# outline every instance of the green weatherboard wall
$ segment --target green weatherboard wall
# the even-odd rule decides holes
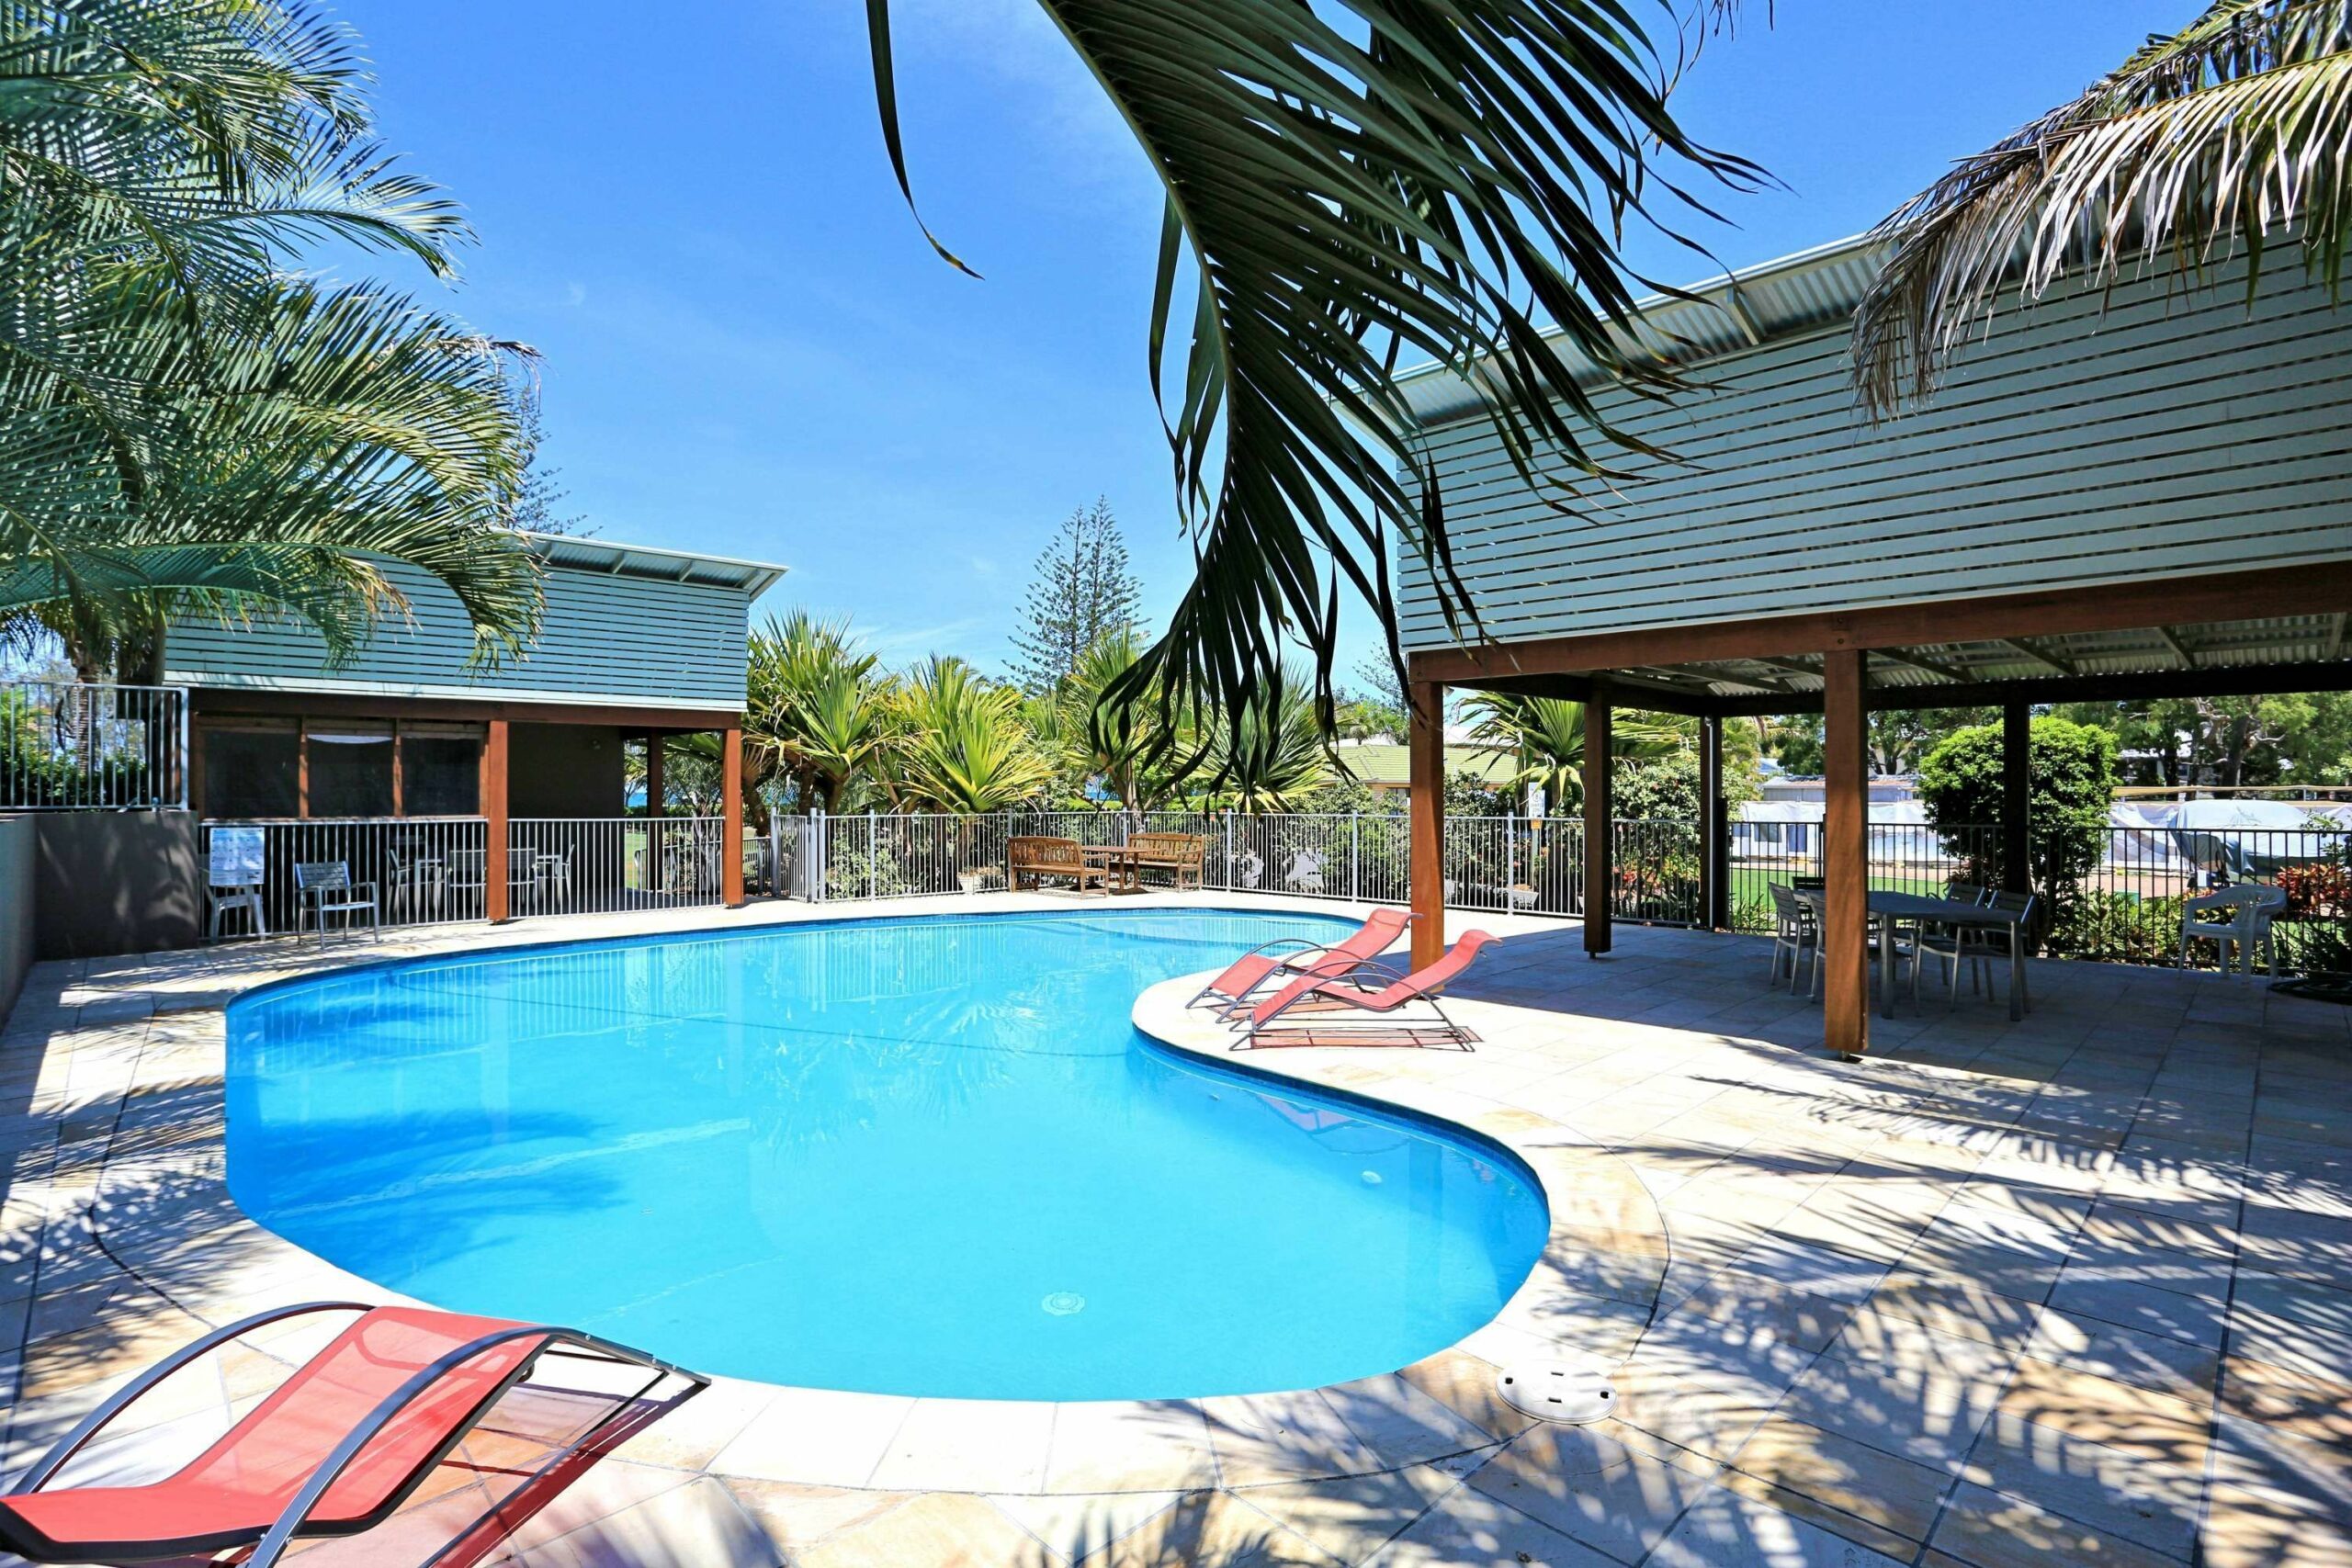
[[[301,625],[277,619],[231,626],[204,621],[175,625],[167,642],[166,680],[205,687],[253,687],[381,694],[467,695],[581,702],[617,699],[685,706],[741,707],[745,694],[745,646],[752,584],[718,584],[552,566],[546,574],[543,631],[526,656],[489,669],[468,666],[471,642],[466,616],[453,594],[420,571],[393,564],[386,571],[411,603],[411,620],[386,619],[354,660],[330,670],[322,639]]]

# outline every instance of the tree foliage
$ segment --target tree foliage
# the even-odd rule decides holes
[[[1013,635],[1015,677],[1032,694],[1053,695],[1077,673],[1081,661],[1108,637],[1131,631],[1140,617],[1140,584],[1131,571],[1123,536],[1106,498],[1100,497],[1092,506],[1073,511],[1035,561],[1023,607],[1022,623]]]
[[[478,658],[516,651],[536,628],[539,604],[537,559],[505,526],[520,476],[511,374],[518,350],[370,284],[329,286],[294,274],[296,259],[322,240],[408,257],[446,276],[465,231],[453,203],[377,146],[351,37],[288,0],[57,0],[0,15],[0,632],[21,643],[40,625],[63,635],[79,665],[152,674],[171,613],[292,613],[320,632],[338,658],[404,602],[380,562],[406,561],[449,587],[471,619]]]
[[[2105,849],[2114,787],[2117,744],[2113,734],[2052,716],[2032,719],[2030,728],[2030,842],[2028,863],[2035,891],[2061,910],[2075,899],[2083,878],[2098,866]],[[1967,879],[1996,886],[2003,859],[2004,739],[2001,725],[1965,728],[1946,737],[1925,759],[1919,772],[1919,795],[1931,824],[1942,832],[1948,851],[1967,860]],[[1991,829],[1989,833],[1961,833],[1961,829]]]
[[[1148,329],[1148,366],[1170,444],[1179,513],[1194,546],[1194,578],[1118,695],[1244,720],[1257,694],[1280,684],[1286,643],[1305,645],[1317,723],[1329,721],[1341,591],[1371,605],[1396,652],[1395,547],[1428,568],[1445,615],[1468,637],[1476,617],[1451,561],[1445,491],[1396,373],[1401,355],[1431,356],[1483,389],[1504,449],[1526,480],[1568,507],[1613,445],[1641,445],[1607,423],[1581,378],[1589,368],[1644,390],[1673,380],[1662,361],[1616,331],[1646,287],[1621,260],[1623,225],[1690,215],[1697,182],[1753,183],[1754,166],[1707,149],[1683,131],[1666,104],[1681,39],[1673,11],[1655,10],[1676,46],[1662,51],[1630,7],[1593,0],[1038,0],[1121,112],[1167,197]],[[901,188],[913,200],[898,116],[888,0],[867,0],[884,141]]]
[[[919,668],[899,690],[895,702],[905,725],[898,751],[888,761],[900,783],[899,799],[917,808],[978,816],[1032,802],[1050,780],[1053,769],[1023,722],[1018,691],[989,682],[960,660],[936,656]]]
[[[1572,810],[1582,799],[1585,764],[1585,705],[1574,701],[1507,693],[1476,692],[1463,705],[1477,739],[1512,753],[1517,770],[1512,783],[1518,790],[1539,785],[1544,792],[1548,810]],[[1619,711],[1612,714],[1611,754],[1619,761],[1657,759],[1671,755],[1696,745],[1697,720],[1676,716],[1646,716]]]
[[[2241,245],[2258,276],[2267,235],[2298,232],[2307,265],[2337,290],[2352,233],[2352,6],[2344,0],[2214,0],[2181,32],[2153,38],[2112,73],[1982,153],[1967,158],[1880,225],[1894,250],[1857,311],[1852,364],[1868,403],[1883,414],[1931,393],[1939,374],[2006,295],[2039,296],[2071,269],[2080,268],[2086,287],[2106,287],[2143,254],[2168,249],[2184,272],[2197,273],[2227,250]]]

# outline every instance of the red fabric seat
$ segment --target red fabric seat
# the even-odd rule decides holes
[[[0,1544],[25,1556],[50,1562],[137,1562],[218,1551],[257,1541],[335,1449],[384,1399],[442,1356],[485,1335],[521,1326],[500,1319],[387,1306],[365,1313],[202,1454],[166,1479],[141,1485],[58,1489],[0,1497]],[[464,1431],[483,1405],[548,1341],[544,1334],[505,1340],[450,1370],[390,1419],[330,1486],[302,1528],[303,1535],[348,1534],[367,1528],[397,1506],[413,1482]]]
[[[1284,970],[1307,978],[1342,976],[1384,951],[1400,935],[1413,917],[1405,911],[1388,908],[1376,908],[1356,933],[1328,948],[1280,953],[1256,952],[1243,956],[1205,987],[1194,1001],[1212,996],[1223,998],[1228,1003],[1238,1003],[1276,971]]]
[[[1482,948],[1496,939],[1482,931],[1466,931],[1438,961],[1376,989],[1350,985],[1345,978],[1305,974],[1257,1005],[1250,1015],[1253,1027],[1262,1026],[1285,1010],[1310,997],[1351,1010],[1379,1013],[1393,1011],[1409,1002],[1436,994],[1465,970]]]

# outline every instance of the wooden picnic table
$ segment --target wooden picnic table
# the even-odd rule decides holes
[[[1129,845],[1088,845],[1081,849],[1081,856],[1087,863],[1100,867],[1104,874],[1105,893],[1138,893],[1142,892],[1141,873],[1143,852]]]
[[[2020,925],[2028,911],[1984,906],[1958,899],[1874,889],[1868,893],[1867,912],[1877,928],[1880,950],[1882,1016],[1894,1017],[1895,924],[1900,921],[1919,921],[1960,927],[2007,928],[2009,934],[2008,1013],[2012,1022],[2022,1019],[2024,1012],[2024,934]],[[1797,897],[1819,908],[1826,908],[1826,889],[1807,887],[1797,890]]]

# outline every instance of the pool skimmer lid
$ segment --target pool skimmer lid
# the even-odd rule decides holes
[[[1612,1416],[1616,1406],[1614,1388],[1608,1376],[1589,1362],[1544,1359],[1498,1368],[1497,1387],[1501,1397],[1515,1409],[1536,1419],[1555,1424],[1589,1424]]]

